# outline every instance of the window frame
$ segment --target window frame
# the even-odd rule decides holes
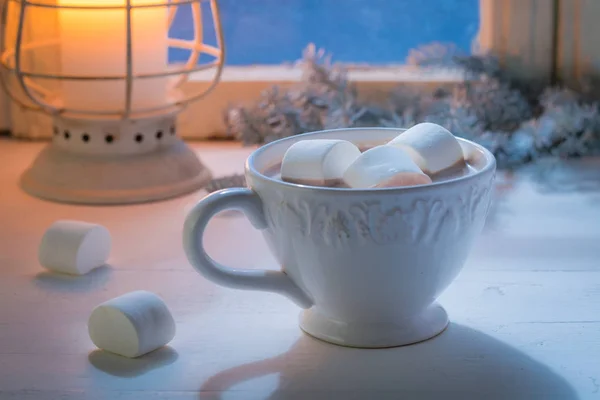
[[[503,66],[526,79],[533,79],[548,82],[555,78],[558,39],[557,20],[557,11],[566,12],[569,3],[578,3],[580,8],[584,7],[582,0],[480,0],[480,29],[477,37],[480,51],[491,51],[500,57]],[[288,87],[300,81],[301,73],[297,68],[286,66],[230,66],[226,67],[221,81],[210,95],[204,99],[189,105],[178,117],[179,131],[184,139],[203,139],[224,136],[225,132],[223,113],[229,105],[255,101],[264,90],[274,85]],[[441,83],[452,84],[463,81],[460,72],[444,69],[422,71],[412,66],[378,67],[362,67],[349,70],[349,78],[356,84],[359,96],[363,98],[375,98],[401,84],[435,87]],[[51,138],[51,116],[22,109],[14,104],[9,104],[3,92],[0,96],[0,129],[10,129],[13,136],[34,139]],[[191,76],[184,91],[198,91],[205,87],[208,78],[205,74],[199,73]]]

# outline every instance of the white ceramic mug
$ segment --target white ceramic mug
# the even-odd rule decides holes
[[[227,287],[269,291],[283,294],[304,309],[300,322],[301,328],[311,335],[326,341],[354,347],[388,347],[409,344],[430,338],[444,330],[448,323],[447,313],[435,300],[461,270],[475,239],[482,230],[490,203],[496,164],[492,154],[477,144],[460,139],[461,147],[476,173],[423,186],[359,190],[353,189],[312,187],[286,183],[263,174],[280,162],[287,148],[299,140],[321,138],[349,140],[359,145],[385,143],[400,133],[398,129],[376,128],[360,128],[324,131],[285,138],[259,148],[247,160],[245,171],[249,188],[225,189],[205,197],[190,212],[184,225],[184,247],[189,261],[207,279]],[[281,271],[267,270],[240,270],[221,265],[208,256],[202,244],[202,237],[207,224],[216,213],[228,209],[242,210],[263,236],[282,267]]]

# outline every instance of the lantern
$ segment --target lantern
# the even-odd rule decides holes
[[[135,203],[169,198],[199,189],[211,179],[211,174],[194,153],[178,136],[175,121],[177,115],[189,103],[205,96],[218,84],[225,59],[217,0],[4,0],[1,11],[3,31],[0,50],[3,86],[11,98],[22,107],[50,114],[53,119],[52,141],[38,156],[21,178],[21,186],[29,194],[54,201],[95,204]],[[195,93],[182,90],[191,74],[201,72],[210,76],[202,90]],[[168,64],[168,49],[187,50],[189,54],[185,64]],[[168,37],[175,18],[186,9],[187,13],[178,19],[177,32],[194,33],[189,40]],[[212,17],[212,45],[205,41],[207,16]]]

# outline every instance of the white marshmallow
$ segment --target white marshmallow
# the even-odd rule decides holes
[[[43,235],[39,248],[38,257],[40,264],[48,269],[64,273],[81,275],[87,273],[93,269],[105,264],[109,256],[111,245],[111,239],[109,231],[104,226],[77,221],[60,220],[52,224]]]
[[[157,349],[163,346],[172,340],[175,334],[175,322],[168,308],[161,298],[154,294],[146,291],[135,291],[115,298],[99,305],[93,310],[89,318],[88,325],[89,335],[92,341],[98,348],[120,355],[131,358],[137,357]]]
[[[312,140],[305,140],[297,142],[288,148],[283,158],[281,168],[281,179],[288,182],[318,186],[332,185],[341,182],[342,176],[347,167],[361,155],[361,153],[357,146],[350,142],[342,140],[316,139]]]
[[[422,123],[416,125],[402,133],[398,136],[388,143],[388,145],[406,148],[409,153],[418,166],[427,174],[435,174],[450,167],[464,163],[464,158],[461,146],[453,134],[441,126],[433,123]]]
[[[344,174],[343,178],[346,184],[352,188],[364,188],[387,187],[408,186],[431,183],[431,179],[425,175],[404,149],[392,146],[377,146],[366,151],[350,165]]]

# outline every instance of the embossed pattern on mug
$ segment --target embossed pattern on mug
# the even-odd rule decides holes
[[[347,207],[340,208],[330,203],[320,203],[314,200],[280,198],[276,201],[266,201],[267,219],[271,228],[297,231],[303,236],[330,246],[337,246],[351,242],[358,245],[364,244],[368,241],[383,245],[393,244],[401,240],[405,242],[408,237],[412,243],[429,244],[450,236],[459,234],[482,214],[487,213],[491,200],[490,185],[486,182],[472,184],[468,190],[456,195],[448,195],[426,199],[417,198],[408,205],[402,205],[403,201],[391,202],[387,200],[370,200],[358,202]]]

